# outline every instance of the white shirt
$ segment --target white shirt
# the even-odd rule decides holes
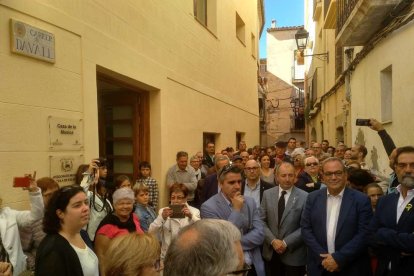
[[[246,178],[245,185],[244,196],[247,196],[252,197],[255,201],[257,209],[258,208],[260,208],[260,177],[253,189],[248,185],[248,182]]]
[[[282,191],[286,191],[286,193],[284,197],[285,201],[285,208],[287,204],[287,203],[292,191],[292,186],[290,189],[286,190],[283,190],[279,185],[279,199],[280,201]]]
[[[99,272],[98,259],[94,252],[87,246],[86,247],[86,244],[84,249],[78,247],[72,244],[70,244],[77,254],[82,267],[83,275],[86,276],[99,276]]]
[[[328,253],[331,253],[330,254],[335,252],[335,241],[337,224],[340,210],[344,191],[344,188],[338,195],[334,196],[330,194],[328,190],[327,191],[327,206],[326,210],[327,214],[326,228],[327,234],[327,239]]]
[[[405,199],[403,197],[401,191],[401,184],[399,184],[396,189],[397,189],[400,194],[398,201],[397,208],[397,224],[399,220],[407,205],[414,197],[414,189],[408,190]]]

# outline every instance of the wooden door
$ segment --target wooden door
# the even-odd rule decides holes
[[[108,181],[114,181],[118,175],[124,174],[130,177],[131,181],[135,181],[138,175],[138,163],[144,160],[148,160],[148,153],[145,149],[145,144],[149,141],[145,138],[144,131],[145,126],[141,123],[145,121],[146,111],[143,102],[143,98],[145,101],[146,95],[132,91],[127,90],[107,93],[101,92],[99,99],[99,123],[100,155],[107,158],[108,166]]]

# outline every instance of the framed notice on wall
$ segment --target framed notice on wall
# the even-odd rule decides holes
[[[79,165],[83,164],[84,159],[82,155],[73,155],[69,156],[49,156],[50,164],[50,177],[54,179],[61,187],[63,186],[75,184],[76,172],[79,166]]]
[[[81,119],[60,118],[58,117],[49,116],[48,120],[49,128],[49,149],[52,151],[74,151],[83,149],[83,120]]]

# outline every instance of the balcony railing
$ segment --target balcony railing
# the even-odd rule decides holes
[[[339,32],[345,24],[350,15],[358,2],[362,0],[338,0],[337,3],[337,32]]]
[[[336,2],[337,6],[336,43],[342,46],[362,46],[379,31],[384,20],[393,8],[403,0],[337,0]]]

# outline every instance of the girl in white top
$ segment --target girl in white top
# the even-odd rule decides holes
[[[171,203],[170,206],[160,209],[158,217],[150,224],[148,232],[151,233],[157,233],[161,240],[162,245],[161,248],[161,260],[163,260],[172,239],[176,236],[180,229],[199,220],[200,220],[200,211],[197,209],[188,205],[187,203],[188,189],[183,183],[175,183],[170,188],[170,199]]]
[[[113,211],[113,208],[110,202],[107,198],[107,191],[105,187],[105,180],[107,173],[106,160],[102,158],[98,159],[93,159],[89,165],[88,170],[84,174],[83,181],[82,179],[81,186],[87,195],[89,200],[90,214],[90,219],[88,225],[86,226],[86,230],[91,241],[94,241],[96,231],[98,226],[102,220],[105,216]]]

